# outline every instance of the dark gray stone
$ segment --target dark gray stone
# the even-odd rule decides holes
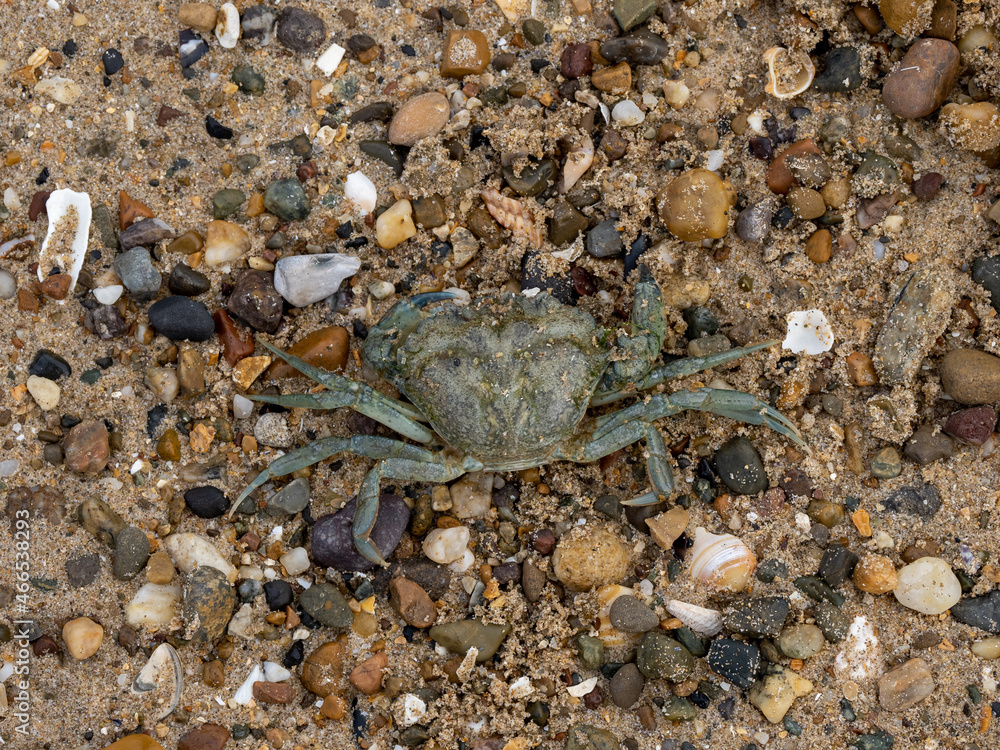
[[[950,612],[953,619],[976,628],[995,634],[1000,633],[1000,591],[993,591],[987,595],[962,599],[951,608]]]
[[[292,7],[283,9],[278,19],[277,38],[282,45],[296,52],[312,52],[317,50],[325,41],[327,34],[325,24],[319,16],[301,9]]]
[[[350,500],[339,512],[318,518],[314,526],[311,541],[311,557],[321,565],[343,571],[366,571],[374,568],[375,564],[363,557],[354,546],[352,535],[352,525],[357,503],[357,498]],[[410,519],[410,510],[400,497],[383,493],[380,497],[380,509],[371,538],[386,560],[398,544]]]
[[[299,603],[303,610],[316,620],[325,626],[337,628],[348,628],[353,622],[353,614],[345,598],[335,586],[326,582],[313,585],[300,594]]]
[[[592,257],[599,258],[619,257],[624,251],[621,235],[617,228],[617,221],[609,219],[601,222],[589,230],[586,237],[586,250]]]
[[[777,637],[789,612],[789,601],[782,597],[763,597],[736,604],[724,616],[724,624],[731,631],[756,638]]]
[[[730,490],[738,494],[749,495],[760,493],[768,488],[769,482],[761,456],[751,442],[743,436],[732,439],[723,445],[715,454],[716,469],[721,480]]]
[[[825,68],[814,80],[812,88],[818,91],[826,93],[836,93],[850,91],[858,88],[863,82],[861,71],[861,57],[859,51],[853,47],[837,47],[829,50],[825,57]]]
[[[612,702],[620,708],[625,709],[630,708],[639,700],[646,680],[634,663],[629,663],[619,668],[609,683],[609,691]]]
[[[119,240],[122,250],[126,251],[139,246],[151,246],[164,239],[169,239],[176,236],[174,229],[158,218],[146,218],[133,223],[119,235]]]
[[[131,580],[143,570],[150,555],[150,543],[145,533],[134,526],[128,526],[119,533],[116,542],[113,567],[113,575],[120,580]]]
[[[728,638],[716,638],[712,642],[706,658],[708,665],[715,673],[743,689],[749,688],[755,681],[760,667],[761,659],[760,651],[757,646],[747,643]]]
[[[148,315],[150,323],[157,333],[175,341],[181,340],[204,341],[212,337],[215,331],[213,318],[203,303],[181,296],[171,296],[154,303],[149,309]]]
[[[115,272],[136,301],[145,302],[155,298],[162,282],[161,275],[152,264],[152,259],[148,250],[144,247],[135,247],[117,256],[114,262]]]
[[[886,511],[927,518],[933,517],[941,507],[941,498],[935,487],[926,484],[919,487],[910,486],[901,488],[888,496],[882,503]]]

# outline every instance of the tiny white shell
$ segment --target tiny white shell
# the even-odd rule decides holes
[[[814,80],[815,68],[810,57],[806,52],[799,50],[790,50],[780,47],[772,47],[764,53],[764,59],[768,66],[768,75],[769,81],[765,87],[766,91],[776,97],[782,99],[792,98],[806,91]]]
[[[71,277],[69,292],[73,291],[87,252],[92,212],[90,197],[86,192],[77,192],[67,189],[61,189],[52,192],[46,202],[46,211],[48,218],[48,231],[40,252],[37,270],[39,281],[44,281],[53,267],[57,267]]]
[[[694,545],[689,552],[691,563],[691,574],[698,580],[711,588],[739,592],[745,588],[756,566],[756,559],[751,550],[738,538],[730,534],[715,535],[698,526],[695,533]]]
[[[722,630],[723,620],[721,612],[711,609],[702,607],[677,600],[667,600],[664,605],[667,611],[695,632],[705,636],[714,636]]]
[[[589,135],[585,135],[581,143],[572,147],[568,153],[563,171],[563,176],[560,186],[560,192],[565,193],[569,191],[591,166],[594,158],[594,144]]]
[[[239,40],[241,32],[241,28],[239,12],[235,5],[231,3],[226,3],[221,6],[217,16],[217,23],[215,29],[215,34],[221,46],[228,49],[234,48]]]
[[[132,692],[138,694],[152,691],[162,684],[172,688],[172,696],[166,706],[156,717],[156,721],[160,721],[172,712],[178,706],[184,686],[183,677],[183,667],[175,650],[170,644],[162,643],[153,652],[145,665],[138,674],[132,685]]]
[[[786,317],[787,329],[787,334],[782,344],[783,348],[796,353],[804,352],[811,355],[818,354],[828,351],[832,348],[834,341],[833,330],[823,312],[817,309],[789,312]]]

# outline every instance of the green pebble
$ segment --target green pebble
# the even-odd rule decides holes
[[[799,723],[787,716],[783,720],[784,729],[790,734],[794,736],[801,736],[803,729]]]
[[[102,241],[107,249],[112,250],[118,250],[118,241],[112,217],[110,211],[106,205],[100,202],[98,202],[93,205],[92,216],[93,220],[97,225]]]
[[[704,657],[707,653],[707,648],[704,642],[699,638],[695,634],[689,627],[685,626],[673,631],[676,638],[694,657]]]
[[[873,733],[859,736],[853,740],[851,744],[855,746],[860,750],[889,750],[894,744],[894,736],[884,731],[877,731]]]
[[[697,707],[686,698],[674,695],[668,700],[663,707],[662,711],[665,718],[670,721],[689,721],[695,718],[698,712]]]
[[[636,664],[644,676],[651,679],[664,679],[674,682],[682,682],[689,676],[694,667],[694,659],[689,651],[678,641],[662,632],[652,631],[644,634],[637,649]]]
[[[626,32],[650,18],[656,10],[657,5],[656,0],[616,0],[613,7],[613,13],[621,28]]]
[[[245,174],[247,174],[253,170],[260,162],[260,157],[255,154],[244,154],[237,157],[235,161],[236,167]]]
[[[598,669],[604,664],[604,643],[598,638],[582,634],[576,638],[575,644],[581,661],[584,666],[589,669]]]
[[[285,221],[301,220],[306,218],[309,214],[311,209],[308,198],[299,180],[295,178],[273,181],[268,185],[264,198],[265,207],[268,211]]]
[[[524,38],[533,46],[537,46],[544,43],[546,30],[543,23],[535,19],[528,19],[522,23],[522,30]]]
[[[453,653],[464,656],[473,646],[478,649],[477,663],[485,662],[493,656],[512,629],[509,624],[499,625],[487,624],[477,620],[462,620],[432,627],[428,633],[431,639]]]
[[[617,738],[609,731],[582,724],[576,724],[568,730],[566,739],[565,750],[621,750],[621,745]]]
[[[526,166],[519,171],[512,166],[503,167],[502,172],[504,179],[513,190],[521,196],[532,197],[539,195],[554,181],[558,168],[554,159],[544,159],[538,163]]]
[[[968,694],[970,698],[974,705],[978,705],[981,703],[982,697],[979,687],[973,684],[969,684],[966,688]]]
[[[330,627],[347,628],[353,623],[353,614],[345,598],[334,585],[324,582],[312,586],[300,595],[300,605],[309,615],[322,624]]]
[[[95,384],[101,376],[101,370],[96,368],[88,370],[81,374],[80,379],[82,383],[89,385]]]
[[[265,89],[265,81],[264,77],[250,66],[244,64],[236,67],[232,73],[231,80],[238,85],[241,92],[251,95],[257,95],[263,93]]]
[[[182,94],[186,96],[193,101],[199,101],[201,96],[201,91],[197,88],[187,88],[182,90]]]
[[[894,478],[901,473],[901,458],[897,449],[892,446],[886,446],[877,452],[872,458],[870,464],[870,469],[873,476],[882,479],[889,479]]]
[[[212,202],[213,206],[213,215],[214,219],[219,220],[225,219],[237,212],[247,198],[242,191],[234,189],[223,189],[218,191],[214,194]]]

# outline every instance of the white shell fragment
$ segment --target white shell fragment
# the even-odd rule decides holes
[[[585,135],[582,142],[572,147],[568,152],[559,191],[563,193],[568,192],[587,171],[593,163],[594,157],[594,144],[589,135]]]
[[[271,682],[282,682],[291,678],[291,672],[280,664],[266,660],[263,664],[263,671],[265,680]]]
[[[583,681],[578,684],[567,687],[567,693],[576,698],[581,698],[593,691],[596,686],[599,678],[596,676]]]
[[[303,307],[326,298],[338,291],[344,279],[354,275],[360,268],[360,260],[356,257],[336,253],[324,254],[291,256],[280,259],[275,265],[274,280],[276,290],[293,307]]]
[[[46,202],[46,211],[48,218],[48,231],[40,252],[38,263],[38,277],[40,282],[45,280],[54,266],[71,277],[69,293],[74,289],[87,252],[89,233],[92,216],[91,200],[88,194],[67,189],[52,191]]]
[[[411,726],[420,722],[426,717],[427,710],[425,701],[413,694],[406,694],[403,698],[403,715],[401,723],[405,726]]]
[[[714,636],[722,630],[723,624],[723,618],[721,612],[676,600],[667,600],[664,604],[667,611],[695,632],[705,636]]]
[[[63,104],[72,104],[78,100],[82,93],[82,89],[80,85],[70,79],[58,76],[40,80],[33,89],[36,93],[47,96],[57,102]]]
[[[184,688],[183,675],[183,667],[175,650],[169,643],[161,643],[152,653],[148,661],[138,674],[132,685],[132,692],[138,694],[150,692],[162,687],[171,691],[171,698],[166,703],[166,707],[155,717],[155,721],[160,721],[170,714],[178,705]]]
[[[353,172],[347,176],[344,191],[345,198],[352,206],[356,210],[363,215],[369,214],[375,209],[377,202],[377,191],[375,186],[367,176],[360,172]]]
[[[238,705],[245,706],[249,704],[253,698],[253,683],[263,680],[263,673],[259,665],[254,665],[253,669],[245,680],[237,690],[232,699]]]
[[[207,539],[192,533],[179,533],[168,536],[163,542],[164,548],[180,571],[186,574],[191,573],[198,565],[207,565],[223,572],[232,584],[236,579],[236,568],[228,562],[216,548],[212,542]]]
[[[234,48],[236,46],[241,34],[241,29],[239,13],[236,7],[231,3],[225,3],[221,7],[218,13],[215,34],[221,46],[228,49]]]
[[[347,50],[334,42],[316,61],[316,66],[327,76],[332,75],[340,64]]]
[[[95,288],[93,292],[95,299],[100,303],[104,305],[114,304],[120,297],[124,291],[124,287],[118,284]]]
[[[756,566],[756,558],[750,549],[738,538],[730,534],[715,535],[698,526],[695,532],[695,540],[688,556],[691,561],[690,573],[693,577],[710,588],[739,592],[745,588]]]
[[[767,50],[764,54],[764,60],[768,67],[768,82],[765,87],[766,92],[780,99],[792,98],[806,91],[814,80],[815,68],[809,55],[801,50],[790,50],[780,47],[774,47]]]
[[[181,587],[173,585],[163,585],[148,583],[141,587],[133,598],[125,608],[126,621],[134,628],[148,628],[152,630],[159,630],[167,627],[175,616],[175,609],[181,598]]]
[[[810,310],[789,312],[786,318],[787,334],[782,344],[783,348],[795,353],[818,354],[832,350],[834,340],[833,331],[826,317],[822,311],[814,309]]]

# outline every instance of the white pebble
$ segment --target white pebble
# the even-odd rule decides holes
[[[164,547],[178,569],[185,574],[191,573],[198,565],[206,565],[216,568],[225,574],[230,582],[234,582],[236,578],[236,569],[218,550],[212,542],[205,538],[193,533],[179,533],[168,536],[163,542]]]
[[[224,48],[230,49],[235,47],[240,37],[241,31],[239,12],[233,3],[226,3],[221,6],[218,15],[215,30],[215,34],[221,46]]]
[[[938,615],[944,613],[960,600],[962,591],[960,583],[948,564],[939,558],[931,557],[923,557],[905,566],[898,571],[898,581],[893,593],[897,600],[905,607],[929,615]]]
[[[93,293],[96,300],[103,305],[110,305],[115,303],[122,295],[124,288],[122,285],[115,284],[94,289]]]
[[[61,390],[59,386],[55,381],[39,376],[32,375],[28,377],[26,385],[28,390],[40,408],[44,411],[48,411],[55,408],[58,404],[60,399]]]
[[[4,478],[16,474],[19,468],[19,462],[15,459],[9,459],[0,461],[0,478]]]
[[[254,634],[254,623],[253,610],[251,604],[244,604],[229,621],[227,628],[228,635],[247,639],[253,638]]]
[[[833,331],[823,312],[819,310],[811,310],[790,312],[786,317],[788,332],[782,347],[796,353],[817,354],[830,351],[834,342]]]
[[[575,685],[567,686],[567,693],[576,698],[581,698],[594,690],[597,684],[598,677],[594,676]]]
[[[403,698],[403,715],[401,723],[405,726],[411,726],[422,721],[426,715],[426,703],[420,698],[412,694],[406,694]]]
[[[720,149],[707,151],[705,168],[711,171],[716,171],[721,168],[724,162],[724,151]]]
[[[369,292],[377,299],[384,299],[390,296],[395,292],[395,287],[391,282],[381,281],[376,281],[369,285]]]
[[[179,586],[148,583],[141,587],[133,598],[125,608],[126,619],[129,625],[136,628],[147,627],[151,630],[159,630],[167,627],[174,617],[176,605],[181,601],[181,590]]]
[[[624,126],[634,126],[642,123],[645,119],[645,115],[635,103],[630,100],[623,100],[614,106],[611,114],[613,122],[617,125]]]
[[[425,555],[431,560],[440,564],[448,564],[461,559],[466,550],[471,537],[469,529],[463,526],[443,529],[437,528],[429,531],[422,544]]]
[[[374,184],[367,176],[360,172],[352,172],[346,179],[344,191],[345,199],[358,211],[364,215],[370,214],[375,208],[377,204],[377,190]]]
[[[492,495],[493,475],[489,473],[476,472],[468,475],[451,486],[450,491],[453,515],[460,519],[476,518],[485,515],[490,508]]]
[[[0,300],[12,299],[16,294],[17,286],[15,277],[8,271],[0,269]]]
[[[316,66],[327,76],[332,75],[340,64],[347,50],[334,42],[316,61]]]
[[[456,573],[463,573],[470,569],[475,561],[475,557],[472,551],[467,548],[463,553],[461,558],[449,564],[449,569]]]
[[[297,547],[280,556],[279,561],[285,569],[288,575],[297,575],[305,572],[310,566],[310,562],[305,548],[301,547]]]
[[[291,677],[291,672],[281,665],[275,662],[265,661],[263,664],[263,669],[265,680],[271,682],[283,682]]]
[[[11,211],[15,211],[20,208],[21,203],[17,194],[13,188],[9,187],[4,190],[3,197],[3,202],[6,208]]]
[[[253,412],[253,402],[249,399],[241,395],[235,394],[233,400],[233,413],[235,418],[242,419],[250,417]]]

